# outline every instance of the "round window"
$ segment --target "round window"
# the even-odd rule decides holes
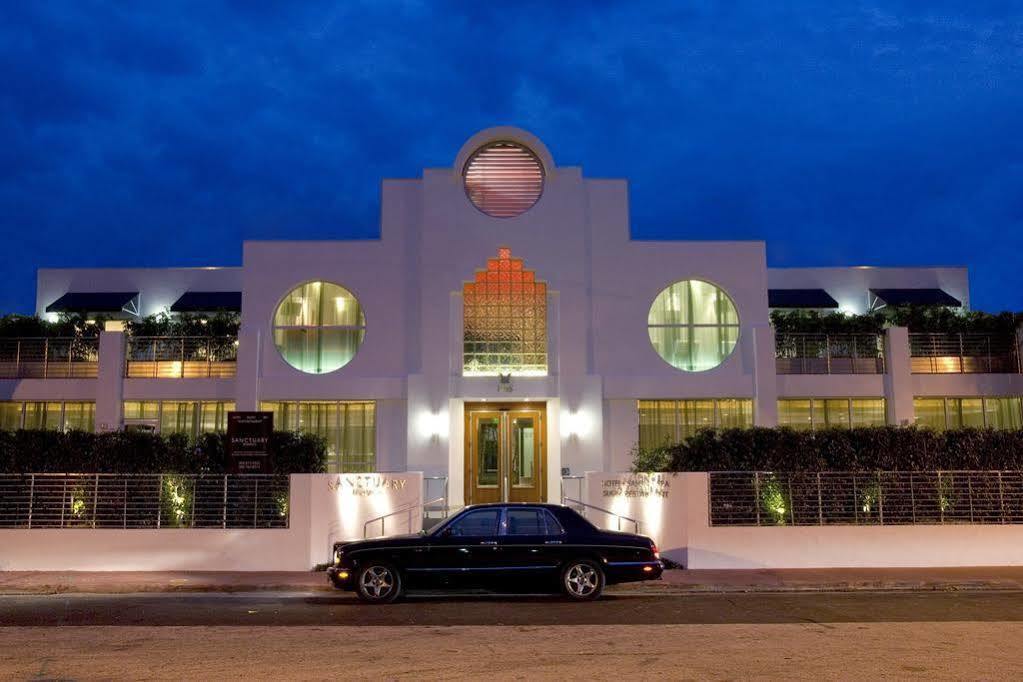
[[[531,208],[542,195],[544,180],[544,170],[539,158],[528,148],[514,142],[494,142],[482,147],[472,154],[464,169],[464,180],[467,196],[474,206],[487,215],[498,218],[508,218],[518,216]]]
[[[709,370],[721,364],[734,351],[739,335],[739,321],[735,305],[729,296],[717,286],[701,280],[685,280],[674,283],[660,292],[651,306],[648,317],[648,333],[653,347],[666,362],[680,370],[694,372]]]
[[[365,332],[365,318],[358,300],[346,289],[336,284],[316,281],[300,285],[287,294],[278,306],[273,318],[273,332],[274,342],[283,359],[291,366],[303,372],[317,374],[332,372],[348,364],[355,355],[363,340]]]

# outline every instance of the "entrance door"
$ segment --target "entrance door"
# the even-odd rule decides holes
[[[540,502],[545,500],[546,482],[545,404],[507,405],[483,403],[466,405],[465,418],[465,499],[468,504],[488,502]]]

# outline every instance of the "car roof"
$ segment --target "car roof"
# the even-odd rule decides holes
[[[561,509],[566,508],[565,505],[550,503],[509,502],[494,502],[490,503],[481,503],[464,506],[464,509],[502,508],[528,507],[532,508],[536,507],[552,509]]]

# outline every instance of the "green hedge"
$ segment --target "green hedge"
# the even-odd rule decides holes
[[[988,429],[961,429],[939,432],[923,428],[886,426],[864,428],[799,431],[784,427],[766,428],[704,430],[680,444],[651,449],[634,451],[633,471],[818,471],[1023,470],[1023,431],[999,431]]]
[[[879,333],[888,327],[907,327],[911,332],[924,333],[966,333],[1011,334],[1023,323],[1023,313],[1003,312],[994,314],[977,311],[960,311],[943,307],[927,306],[889,306],[878,311],[862,314],[847,314],[835,312],[821,314],[816,311],[796,310],[776,310],[771,313],[772,325],[777,333]]]
[[[221,434],[204,434],[192,443],[186,436],[178,434],[166,436],[142,432],[118,432],[98,434],[75,431],[65,432],[29,430],[0,431],[0,473],[224,473],[226,463],[225,435]],[[326,442],[319,436],[286,432],[273,432],[270,442],[270,449],[275,474],[326,472]]]

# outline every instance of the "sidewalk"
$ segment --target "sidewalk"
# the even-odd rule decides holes
[[[925,569],[794,569],[726,570],[666,570],[662,580],[613,586],[609,591],[636,594],[739,592],[783,592],[944,590],[1023,590],[1023,567],[965,567]],[[330,591],[326,576],[323,572],[0,572],[0,594],[113,593],[163,592]]]

